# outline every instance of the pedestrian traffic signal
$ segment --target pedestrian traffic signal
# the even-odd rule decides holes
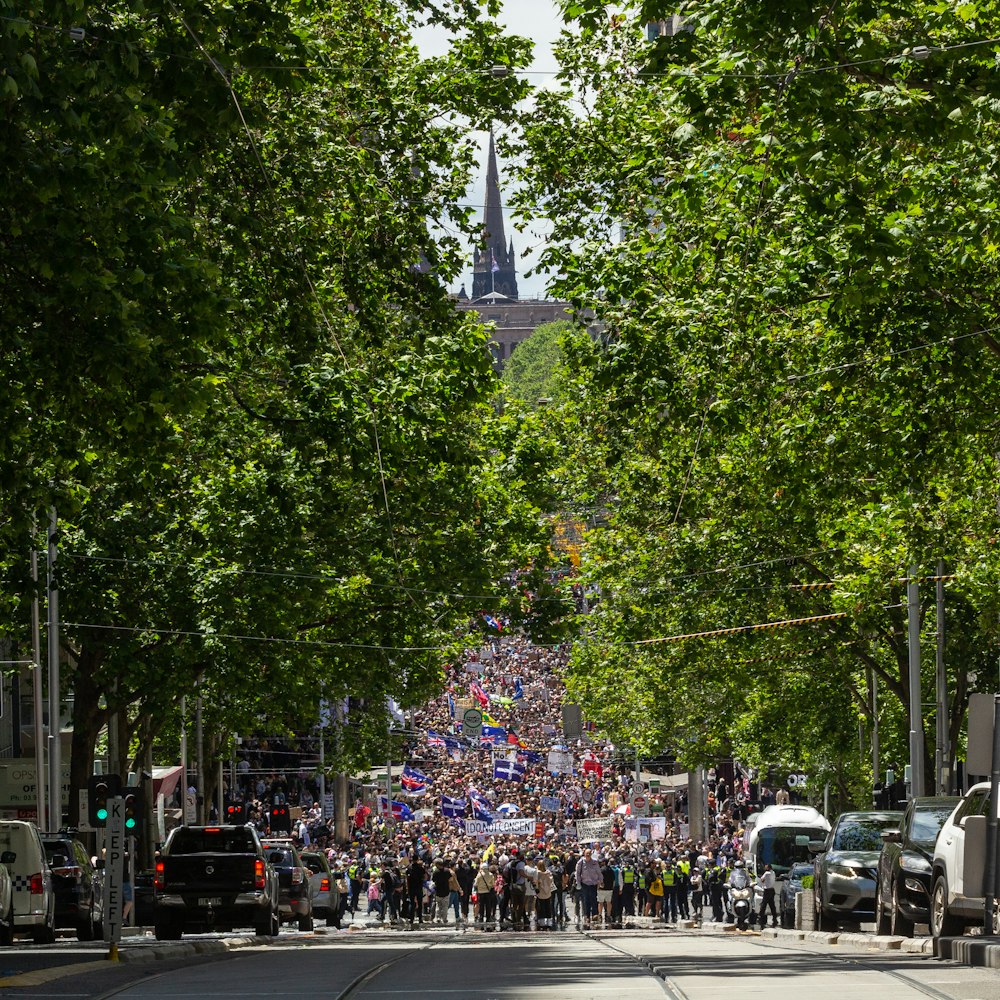
[[[226,823],[236,825],[242,825],[247,822],[246,807],[245,803],[231,803],[226,808]]]
[[[108,800],[119,795],[121,786],[119,775],[109,774],[107,775],[93,775],[88,778],[88,818],[90,826],[96,828],[106,828],[109,813]]]
[[[286,804],[277,804],[272,807],[270,811],[270,829],[273,834],[284,832],[289,835],[291,834],[291,820],[289,810]]]
[[[141,833],[144,815],[144,798],[141,787],[127,787],[122,790],[125,833],[130,836],[137,837]]]

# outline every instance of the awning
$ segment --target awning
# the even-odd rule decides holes
[[[165,798],[170,798],[176,789],[181,777],[183,768],[179,765],[153,768],[153,798],[155,802],[157,796],[162,793]]]

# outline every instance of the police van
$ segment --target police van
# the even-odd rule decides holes
[[[30,933],[36,943],[52,943],[55,939],[55,898],[51,873],[40,834],[34,823],[17,820],[0,821],[0,861],[9,873],[12,885],[11,908],[14,934]]]

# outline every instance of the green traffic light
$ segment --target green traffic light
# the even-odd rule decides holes
[[[96,815],[98,819],[102,821],[107,820],[108,816],[108,811],[105,807],[101,807],[97,809]]]
[[[136,821],[133,817],[126,818],[125,825],[126,829],[134,829],[136,825]]]

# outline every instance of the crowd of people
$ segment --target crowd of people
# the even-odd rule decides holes
[[[656,820],[643,828],[628,812],[635,777],[629,767],[616,767],[614,747],[585,730],[566,732],[563,718],[565,649],[535,646],[523,638],[502,634],[503,623],[490,618],[499,635],[473,649],[449,669],[446,690],[412,716],[411,727],[422,735],[402,774],[402,789],[391,799],[375,794],[354,803],[350,841],[338,844],[306,774],[289,781],[277,768],[261,782],[247,766],[242,772],[258,808],[251,816],[266,830],[269,798],[275,791],[299,813],[290,834],[301,845],[326,851],[341,894],[340,916],[411,927],[430,922],[545,931],[575,924],[584,927],[615,926],[641,915],[668,923],[687,919],[728,920],[728,884],[740,854],[742,824],[749,812],[768,801],[750,803],[747,785],[732,786],[710,774],[710,834],[697,842],[690,837],[684,790],[644,791]],[[484,728],[468,731],[468,711]],[[251,749],[259,762],[271,748]]]

